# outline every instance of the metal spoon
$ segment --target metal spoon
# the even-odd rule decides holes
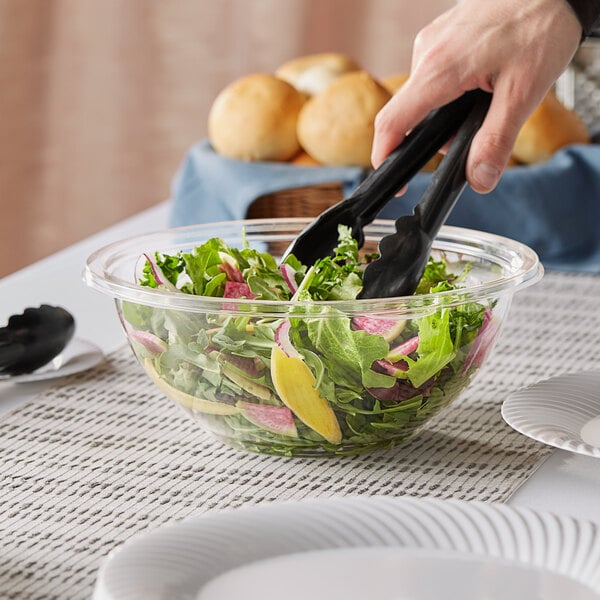
[[[9,319],[6,327],[0,328],[0,375],[9,375],[13,376],[32,372],[50,362],[61,353],[73,336],[75,329],[75,321],[72,315],[64,308],[44,304],[37,308],[27,308],[21,315],[13,315]]]

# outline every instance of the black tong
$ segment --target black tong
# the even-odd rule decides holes
[[[465,168],[470,143],[485,118],[492,95],[477,89],[466,93],[456,100],[430,113],[385,160],[380,167],[371,173],[351,196],[323,212],[289,246],[284,255],[293,254],[303,263],[310,265],[320,258],[331,254],[338,241],[338,224],[350,226],[360,248],[364,242],[363,228],[374,220],[380,211],[436,153],[452,136],[456,134],[448,152],[433,175],[430,183],[411,216],[400,217],[396,222],[396,233],[380,240],[380,258],[367,266],[364,273],[362,298],[387,297],[409,295],[414,292],[429,257],[432,242],[466,185]]]
[[[50,362],[64,349],[73,336],[75,329],[75,322],[73,317],[66,309],[44,304],[37,308],[27,308],[22,314],[10,316],[6,327],[0,328],[0,375],[18,375],[31,372]]]

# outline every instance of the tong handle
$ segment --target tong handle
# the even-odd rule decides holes
[[[475,135],[483,123],[491,102],[492,94],[479,90],[470,91],[473,104],[467,117],[459,129],[446,155],[434,173],[430,182],[414,211],[420,222],[422,230],[432,239],[436,236],[465,187],[467,182],[466,177],[466,163],[471,143]]]
[[[454,134],[463,122],[475,103],[479,90],[475,90],[466,93],[455,100],[433,111],[411,131],[399,146],[391,152],[381,165],[367,177],[348,200],[353,204],[352,211],[356,215],[357,224],[362,227],[372,222],[380,211],[425,165]]]

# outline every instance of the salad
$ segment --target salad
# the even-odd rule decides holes
[[[304,265],[291,255],[280,265],[272,255],[244,243],[242,248],[231,247],[216,237],[193,249],[170,255],[161,253],[145,254],[138,284],[179,293],[223,298],[220,311],[198,312],[153,307],[124,300],[120,309],[133,350],[157,386],[218,437],[240,448],[286,456],[321,453],[349,453],[406,442],[424,423],[456,397],[479,366],[495,334],[491,305],[473,302],[453,306],[438,302],[416,319],[402,319],[348,313],[336,308],[336,301],[353,301],[362,290],[362,271],[375,255],[361,254],[347,227],[339,226],[339,241],[333,255],[311,265]],[[431,257],[415,294],[432,293],[463,288],[469,271],[468,263],[457,273],[450,272],[446,261]],[[281,314],[263,314],[249,303],[236,302],[239,298],[287,302],[288,310]]]

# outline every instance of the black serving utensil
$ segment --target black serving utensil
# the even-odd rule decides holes
[[[466,186],[466,177],[465,168],[471,142],[484,120],[491,101],[491,94],[478,90],[474,94],[475,101],[468,115],[458,131],[447,153],[434,173],[430,182],[419,202],[415,207],[412,215],[403,216],[395,221],[396,232],[381,239],[379,243],[379,258],[365,267],[363,278],[363,289],[359,297],[365,299],[413,295],[422,276],[429,258],[433,241]]]
[[[53,360],[66,346],[73,336],[75,329],[75,321],[72,315],[64,308],[44,304],[37,308],[26,308],[22,314],[10,316],[6,327],[0,328],[0,374],[15,375],[32,372]]]
[[[303,264],[312,265],[316,260],[332,254],[338,242],[338,225],[342,224],[352,228],[352,235],[361,248],[364,242],[363,228],[373,221],[382,208],[406,185],[456,132],[482,92],[478,90],[466,93],[452,102],[433,111],[418,125],[411,131],[403,141],[385,160],[378,169],[374,170],[358,187],[351,196],[326,210],[304,229],[285,251],[282,260],[289,254],[294,254]]]

